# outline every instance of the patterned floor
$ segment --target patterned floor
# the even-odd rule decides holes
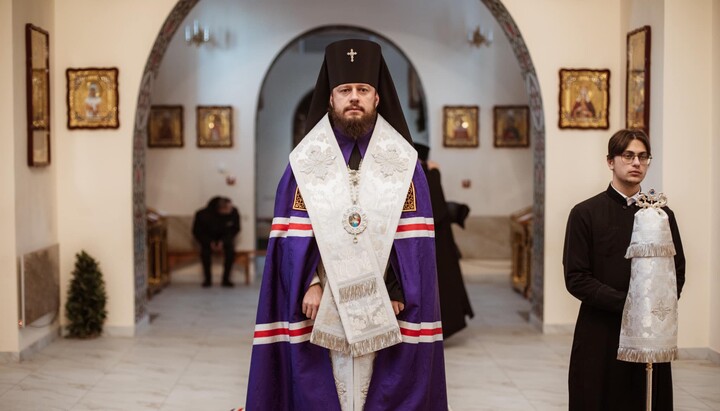
[[[135,338],[102,338],[89,341],[57,340],[32,359],[21,363],[0,365],[0,410],[133,410],[216,410],[225,411],[242,406],[245,397],[257,287],[200,289],[197,267],[191,267],[176,276],[173,285],[155,297],[149,305],[154,318],[144,334]],[[566,376],[571,335],[542,335],[526,322],[529,304],[509,288],[508,276],[488,273],[506,267],[496,265],[483,267],[465,264],[469,288],[476,315],[469,327],[446,342],[446,365],[449,395],[453,411],[475,410],[567,410]],[[676,410],[720,410],[720,366],[707,361],[681,360],[674,363]]]

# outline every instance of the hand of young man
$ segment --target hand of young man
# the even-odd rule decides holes
[[[393,309],[396,316],[402,311],[404,310],[404,305],[402,302],[394,301],[391,300],[391,304]]]
[[[320,284],[315,284],[310,286],[306,292],[302,302],[302,311],[305,316],[313,320],[316,318],[318,311],[323,291]]]

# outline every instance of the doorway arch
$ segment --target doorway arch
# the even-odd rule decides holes
[[[332,42],[350,38],[365,39],[377,42],[382,47],[384,59],[390,71],[413,141],[425,143],[425,116],[421,114],[425,95],[416,67],[405,51],[394,41],[374,30],[355,25],[320,25],[296,35],[288,41],[275,53],[271,62],[263,74],[255,114],[255,249],[265,250],[272,225],[276,185],[266,182],[279,180],[285,170],[287,158],[297,141],[303,137],[305,128],[304,115],[296,117],[296,112],[304,99],[307,111],[317,78],[317,71],[322,63],[325,47]],[[293,127],[300,128],[299,135],[293,133]],[[407,73],[416,73],[412,77]],[[411,93],[415,98],[411,102]]]
[[[531,273],[531,321],[541,326],[543,321],[544,293],[544,227],[545,219],[544,215],[545,205],[545,135],[544,112],[541,92],[535,69],[529,51],[520,31],[514,20],[500,0],[481,0],[498,22],[510,43],[521,69],[529,99],[529,105],[531,120],[531,138],[533,143],[533,235]]]
[[[147,265],[145,251],[146,247],[145,198],[145,163],[147,132],[147,124],[150,108],[152,85],[170,41],[188,14],[200,0],[178,0],[163,24],[155,41],[142,74],[136,111],[133,136],[132,179],[133,225],[134,295],[135,323],[140,322],[147,314]],[[520,67],[528,96],[531,115],[531,137],[534,141],[533,164],[533,220],[532,285],[531,318],[542,323],[543,314],[544,220],[545,196],[545,137],[544,114],[540,89],[532,59],[519,29],[512,17],[500,0],[480,0],[494,17],[509,40]]]

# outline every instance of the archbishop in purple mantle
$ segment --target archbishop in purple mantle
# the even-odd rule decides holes
[[[290,163],[279,183],[257,314],[248,387],[247,410],[448,410],[435,256],[433,218],[427,182],[420,167],[390,74],[377,44],[366,40],[345,40],[328,45],[313,97],[304,139],[290,155]]]

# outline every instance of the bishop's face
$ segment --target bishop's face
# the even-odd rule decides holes
[[[357,138],[371,129],[375,122],[376,116],[376,109],[379,99],[376,89],[368,84],[362,83],[348,83],[337,86],[333,89],[330,98],[330,114],[334,125],[338,126],[353,138]]]
[[[337,117],[348,120],[359,119],[368,114],[374,114],[376,106],[379,102],[379,96],[374,87],[364,83],[348,83],[337,86],[333,90],[330,99],[330,104]]]

